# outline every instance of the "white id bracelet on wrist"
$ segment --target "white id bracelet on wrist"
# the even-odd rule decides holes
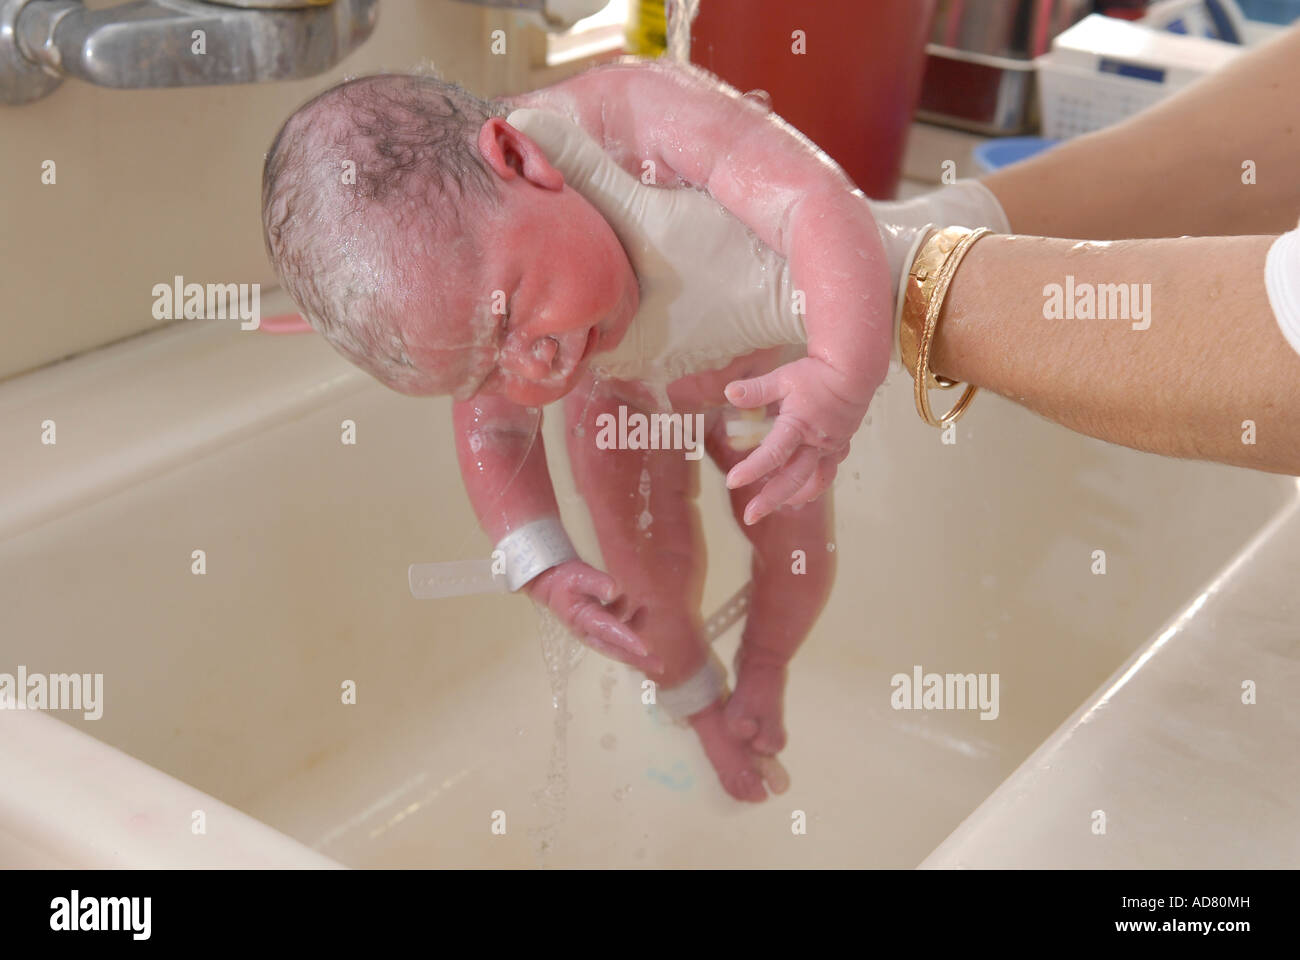
[[[712,704],[727,691],[726,670],[717,656],[710,651],[708,660],[698,671],[685,681],[670,689],[657,689],[655,703],[676,720],[684,720]]]
[[[494,548],[504,554],[507,588],[512,592],[517,591],[546,570],[579,557],[568,537],[558,516],[550,515],[530,522],[511,531]]]

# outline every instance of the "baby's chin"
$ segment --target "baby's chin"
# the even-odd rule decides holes
[[[501,382],[487,385],[480,393],[484,395],[498,396],[521,406],[543,406],[558,401],[572,392],[585,374],[585,364],[580,364],[575,370],[562,380],[540,382],[511,378]]]
[[[575,390],[586,375],[587,368],[585,361],[579,364],[563,382],[555,384],[534,384],[526,396],[531,398],[529,405],[538,406],[557,402]]]

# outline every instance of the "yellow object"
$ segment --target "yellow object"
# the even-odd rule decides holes
[[[739,409],[732,407],[727,407],[724,412],[725,428],[730,448],[736,451],[742,451],[756,448],[770,431],[774,423],[774,419],[768,415],[766,408],[748,409]]]
[[[919,414],[926,423],[941,428],[957,421],[969,406],[978,388],[969,384],[958,402],[940,418],[935,417],[929,405],[929,389],[950,389],[960,384],[954,381],[935,375],[930,367],[929,356],[947,290],[962,259],[975,242],[990,231],[984,227],[974,231],[959,227],[947,227],[933,232],[922,245],[909,269],[900,321],[899,344],[902,361],[914,381],[916,406]]]
[[[664,0],[632,0],[626,32],[626,48],[628,53],[638,56],[651,58],[663,55],[667,48],[667,20]]]

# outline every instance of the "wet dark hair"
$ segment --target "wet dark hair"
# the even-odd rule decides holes
[[[262,223],[267,251],[279,278],[308,321],[343,354],[394,388],[408,392],[444,392],[448,385],[434,383],[411,364],[397,330],[392,292],[411,285],[417,256],[425,270],[441,236],[469,234],[461,208],[500,202],[494,179],[478,152],[475,139],[484,121],[507,110],[431,75],[381,74],[344,81],[308,101],[286,120],[267,152],[262,181]]]

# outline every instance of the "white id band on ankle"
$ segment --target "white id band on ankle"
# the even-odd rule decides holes
[[[510,532],[494,548],[504,554],[507,589],[517,591],[543,572],[562,563],[580,558],[565,532],[558,515],[550,515],[530,522]]]
[[[699,670],[684,682],[670,689],[658,689],[656,693],[656,704],[675,719],[683,720],[713,704],[727,689],[725,668],[717,656],[710,651],[708,660]]]

